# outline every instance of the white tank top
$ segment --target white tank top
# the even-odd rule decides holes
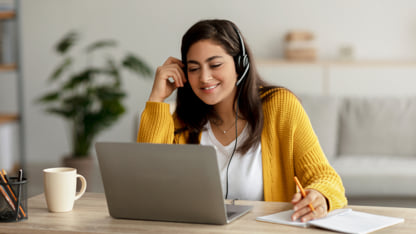
[[[231,161],[228,173],[228,199],[253,200],[264,201],[263,190],[262,157],[261,152],[261,144],[257,144],[259,145],[251,148],[244,156],[236,152]],[[232,142],[228,145],[224,146],[218,141],[212,131],[209,121],[205,126],[207,130],[203,131],[200,144],[205,145],[212,145],[216,148],[219,169],[221,177],[221,180],[224,197],[225,197],[226,188],[227,166],[233,152],[235,141]],[[241,145],[248,136],[247,124],[246,126],[238,137],[237,140],[237,148]]]

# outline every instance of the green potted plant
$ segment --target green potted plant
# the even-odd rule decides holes
[[[126,94],[122,87],[122,70],[128,70],[141,77],[149,77],[152,73],[150,67],[141,59],[131,53],[128,53],[120,59],[116,59],[114,55],[107,53],[118,44],[113,40],[98,40],[88,45],[85,49],[81,51],[80,57],[76,57],[68,52],[77,44],[79,37],[79,33],[75,31],[71,31],[60,40],[55,47],[55,51],[62,57],[62,61],[53,71],[49,78],[49,82],[55,89],[46,93],[37,100],[46,107],[46,112],[54,114],[63,117],[70,125],[72,138],[70,155],[65,160],[81,159],[88,160],[90,153],[91,147],[98,134],[116,122],[125,112],[125,107],[122,102]],[[93,59],[103,59],[102,64],[93,64]],[[81,59],[83,66],[79,65]],[[103,58],[102,54],[108,55]]]

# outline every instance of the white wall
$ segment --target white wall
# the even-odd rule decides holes
[[[227,0],[196,1],[192,0],[68,0],[22,0],[22,54],[25,97],[25,113],[27,143],[26,148],[28,163],[39,161],[58,162],[61,156],[69,151],[67,130],[63,121],[57,117],[45,114],[39,105],[34,104],[33,100],[47,90],[46,79],[59,60],[53,53],[52,47],[57,40],[70,29],[80,29],[84,34],[85,41],[108,37],[117,39],[124,50],[130,50],[142,56],[155,68],[169,56],[180,56],[179,50],[181,37],[188,27],[198,20],[206,18],[226,18],[235,22],[244,34],[254,53],[259,58],[273,58],[282,56],[282,38],[289,29],[308,29],[316,32],[320,58],[332,58],[336,56],[339,46],[346,44],[353,44],[358,59],[416,59],[416,1],[412,0],[260,0],[253,1]],[[99,140],[116,141],[132,141],[135,135],[134,120],[143,108],[153,82],[140,80],[134,77],[127,77],[124,82],[130,94],[126,102],[129,111],[114,127],[102,134]]]

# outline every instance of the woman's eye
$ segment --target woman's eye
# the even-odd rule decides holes
[[[216,68],[221,66],[222,65],[220,62],[219,64],[215,64],[211,65],[211,68]]]
[[[188,72],[193,72],[198,70],[198,68],[188,68]]]

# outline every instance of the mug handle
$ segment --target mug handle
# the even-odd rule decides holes
[[[75,177],[80,179],[82,184],[81,187],[80,191],[76,193],[75,200],[77,200],[85,193],[87,185],[87,181],[86,180],[82,175],[78,174]]]

